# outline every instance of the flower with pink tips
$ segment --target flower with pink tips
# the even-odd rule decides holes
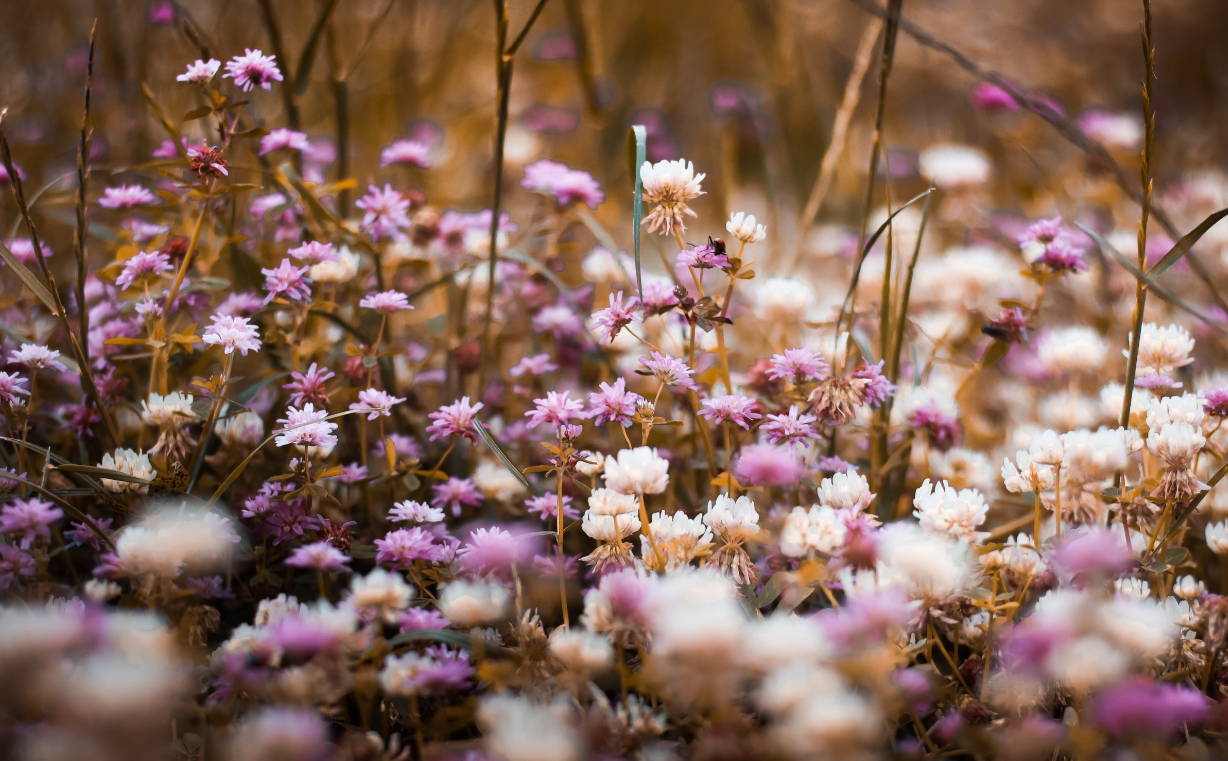
[[[385,183],[382,189],[374,185],[368,185],[368,192],[355,202],[355,206],[365,212],[359,224],[361,229],[369,234],[376,241],[394,238],[398,236],[401,230],[411,227],[411,223],[407,215],[410,203],[401,193],[392,188],[391,184]]]
[[[217,73],[221,66],[221,62],[211,58],[207,61],[198,59],[187,65],[185,73],[177,76],[176,81],[199,85],[207,84]]]
[[[249,351],[260,351],[262,345],[257,326],[252,324],[247,317],[235,317],[215,314],[211,319],[213,324],[205,329],[202,338],[205,344],[221,346],[225,354],[231,354],[237,350],[245,357]]]
[[[260,271],[266,276],[265,288],[268,292],[264,304],[270,303],[278,297],[290,300],[311,300],[311,293],[310,284],[312,280],[307,275],[310,268],[306,266],[296,267],[289,259],[285,257],[276,268],[269,269],[265,268]]]
[[[484,407],[483,403],[470,404],[469,397],[465,396],[452,404],[443,406],[438,411],[428,414],[429,418],[435,421],[425,429],[432,434],[430,440],[434,440],[456,436],[463,436],[476,443],[477,435],[473,428],[475,414]]]
[[[313,569],[319,571],[348,571],[351,558],[336,548],[328,541],[319,541],[295,548],[286,559],[285,563],[290,566]]]
[[[147,189],[138,185],[121,185],[117,187],[104,188],[103,195],[98,201],[99,206],[106,208],[119,209],[147,205],[156,205],[160,203],[157,197]]]
[[[670,386],[678,386],[696,391],[697,387],[692,377],[694,372],[683,360],[668,356],[653,350],[648,357],[640,357],[639,362],[655,377],[665,385]]]
[[[592,316],[592,328],[602,330],[601,342],[610,344],[622,329],[636,320],[635,310],[639,305],[639,299],[633,296],[624,303],[623,298],[623,292],[619,290],[618,294],[609,294],[609,307],[595,312]]]
[[[584,405],[580,399],[569,399],[570,391],[557,392],[550,391],[545,398],[533,399],[536,408],[525,413],[529,426],[534,427],[547,424],[558,426],[568,424],[572,418],[582,418]]]
[[[68,370],[66,366],[59,361],[60,353],[43,345],[23,343],[19,350],[10,351],[9,362],[23,365],[31,371],[46,368],[62,371]]]
[[[822,356],[807,347],[794,349],[785,349],[783,354],[774,354],[771,360],[771,368],[768,372],[768,376],[773,379],[789,381],[795,385],[799,385],[811,380],[817,380],[825,376],[830,368]]]
[[[23,549],[28,549],[34,540],[39,538],[50,540],[50,525],[63,517],[63,511],[52,504],[37,497],[26,499],[16,499],[0,508],[0,533],[21,533],[19,546]]]
[[[424,169],[430,168],[432,150],[430,146],[420,141],[409,139],[397,139],[391,144],[380,149],[378,167],[382,168],[397,164],[407,164]]]
[[[508,369],[508,374],[512,377],[520,377],[524,375],[541,376],[558,370],[559,366],[553,362],[549,353],[541,353],[533,356],[523,356],[517,364]]]
[[[726,422],[732,422],[745,429],[749,430],[751,420],[763,417],[758,411],[758,403],[742,394],[725,394],[703,400],[702,407],[698,412],[699,416],[703,417],[716,425]]]
[[[625,379],[620,377],[612,384],[601,382],[598,391],[589,394],[589,409],[584,416],[593,419],[596,425],[600,426],[610,423],[617,423],[625,427],[630,426],[639,402],[644,401],[640,395],[626,390]]]
[[[406,294],[393,290],[368,293],[359,303],[359,307],[371,309],[381,314],[387,315],[402,310],[409,310],[414,308],[408,301]]]
[[[159,251],[155,251],[151,253],[140,251],[125,261],[121,273],[116,279],[116,284],[122,291],[139,284],[144,285],[163,274],[173,271],[169,256]]]
[[[282,127],[275,129],[261,137],[258,155],[264,156],[277,150],[288,149],[302,152],[308,150],[310,146],[306,133]]]
[[[377,389],[364,389],[358,393],[358,402],[350,404],[349,409],[359,411],[368,411],[367,420],[375,420],[381,416],[387,417],[391,416],[391,409],[394,405],[405,401],[405,398],[396,397],[383,390]]]
[[[322,407],[328,404],[329,400],[324,383],[336,375],[326,367],[322,367],[313,362],[305,372],[291,371],[292,381],[281,387],[293,392],[290,399],[291,403],[295,406],[301,406],[307,402],[311,402]]]
[[[261,49],[245,49],[245,54],[234,58],[226,63],[226,71],[223,78],[233,78],[236,86],[244,92],[250,92],[254,87],[258,87],[271,92],[273,81],[283,81],[283,76],[275,61],[275,56],[263,54]]]

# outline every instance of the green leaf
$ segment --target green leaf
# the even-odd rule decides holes
[[[27,267],[16,258],[6,246],[0,243],[0,257],[8,267],[12,269],[22,281],[47,307],[54,314],[59,314],[52,295],[48,289]]]
[[[536,493],[536,491],[530,483],[504,452],[481,421],[475,418],[472,425],[486,444],[505,467],[531,492]]]
[[[1147,570],[1148,570],[1154,573],[1165,573],[1171,568],[1167,563],[1156,561],[1147,566]]]
[[[63,465],[55,466],[56,470],[79,473],[93,477],[140,484],[151,484],[150,480],[137,477],[114,469],[68,463]]]
[[[631,178],[634,187],[633,210],[633,235],[637,290],[642,304],[643,298],[641,252],[641,228],[643,212],[642,203],[642,194],[643,184],[640,169],[646,161],[646,151],[647,133],[644,125],[634,125],[629,129],[627,146]],[[618,251],[612,250],[616,257]]]
[[[979,363],[983,367],[991,366],[1003,357],[1009,350],[1009,344],[995,339],[987,347]]]
[[[1171,566],[1177,566],[1186,560],[1190,555],[1189,550],[1183,547],[1175,547],[1168,550],[1165,557],[1165,562]]]
[[[1186,254],[1199,239],[1212,227],[1228,214],[1228,207],[1213,213],[1195,228],[1180,239],[1147,273],[1151,279],[1157,279],[1170,267]]]
[[[212,114],[214,109],[210,106],[202,106],[186,113],[181,120],[185,122],[199,119]]]

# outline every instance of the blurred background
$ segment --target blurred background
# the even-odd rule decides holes
[[[205,54],[223,61],[252,47],[275,53],[303,86],[250,92],[248,111],[266,129],[298,123],[317,143],[319,179],[355,178],[360,188],[377,179],[420,188],[436,206],[475,209],[490,204],[495,116],[495,13],[489,0],[96,0],[22,0],[0,4],[0,100],[16,156],[36,189],[74,171],[90,28],[98,20],[93,155],[96,188],[116,171],[144,162],[165,135],[141,92],[145,82],[174,120],[198,106],[196,89],[174,81],[186,64]],[[594,172],[609,194],[597,214],[621,246],[629,243],[626,131],[633,122],[648,126],[650,160],[684,157],[707,175],[706,194],[696,205],[707,236],[730,211],[747,210],[769,224],[771,254],[781,264],[837,246],[822,225],[858,227],[879,77],[876,48],[833,183],[812,226],[802,219],[862,35],[876,19],[848,0],[549,0],[516,58],[510,103],[505,204],[516,218],[533,200],[515,187],[523,164],[545,156]],[[885,135],[894,194],[907,199],[926,186],[918,174],[918,152],[935,143],[966,143],[987,152],[995,167],[985,204],[1012,214],[1075,214],[1087,203],[1117,204],[1096,186],[1103,178],[1047,124],[1025,111],[977,110],[969,100],[978,81],[947,57],[901,35],[889,89]],[[1073,117],[1094,107],[1132,116],[1140,113],[1140,3],[1127,0],[1054,1],[908,0],[903,15],[982,64],[1053,100]],[[1157,0],[1154,5],[1157,58],[1157,191],[1185,172],[1218,168],[1225,158],[1228,5],[1214,0]],[[433,169],[376,168],[379,148],[407,135],[426,139],[435,146]],[[323,12],[331,9],[309,72],[297,70]],[[71,179],[57,215],[53,186],[45,213],[66,223],[71,220]],[[510,0],[511,35],[522,28],[534,2]],[[71,241],[71,226],[53,224],[44,231],[54,244]],[[204,138],[205,120],[184,123],[193,140]],[[1135,177],[1133,152],[1122,151],[1120,160]],[[6,228],[14,222],[11,198],[3,206]]]

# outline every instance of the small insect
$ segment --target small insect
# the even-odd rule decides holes
[[[190,482],[190,474],[179,461],[175,461],[170,466],[167,473],[161,474],[150,484],[149,491],[150,496],[155,496],[180,493],[186,491]]]
[[[716,255],[726,255],[726,245],[723,239],[709,236],[708,245],[715,250]]]

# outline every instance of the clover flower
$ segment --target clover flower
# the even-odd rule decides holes
[[[639,168],[644,201],[656,205],[643,220],[642,224],[648,224],[650,231],[668,235],[673,233],[676,226],[680,232],[685,232],[684,216],[696,217],[696,213],[687,206],[687,202],[703,194],[700,184],[706,175],[695,175],[693,163],[681,159],[674,161],[663,161],[653,164],[646,162]]]
[[[754,215],[746,215],[743,211],[731,214],[730,220],[726,222],[726,231],[745,244],[760,242],[766,238],[766,226],[757,224]]]
[[[282,447],[290,445],[330,450],[337,445],[337,437],[333,434],[338,424],[324,420],[328,415],[327,410],[316,410],[313,404],[308,402],[300,409],[291,406],[286,409],[286,417],[276,421],[285,425],[274,440],[277,446]]]
[[[307,276],[309,266],[297,267],[288,258],[284,258],[277,267],[272,269],[262,268],[261,272],[266,277],[265,288],[268,292],[264,303],[267,304],[278,298],[283,298],[293,301],[303,300],[310,301],[311,295],[310,284],[313,280]]]
[[[656,494],[664,491],[669,481],[668,469],[670,463],[658,455],[656,448],[644,447],[620,450],[616,456],[605,459],[604,478],[606,486],[616,492],[629,495],[640,494]]]
[[[157,477],[157,471],[154,470],[147,454],[122,447],[115,449],[114,454],[104,453],[100,465],[103,469],[114,470],[134,477],[152,481]],[[105,490],[115,493],[136,493],[143,494],[148,492],[148,485],[134,482],[103,478],[99,481]]]
[[[599,391],[589,394],[589,410],[583,415],[593,420],[598,427],[610,423],[617,423],[625,427],[631,425],[638,403],[644,400],[637,394],[626,390],[625,379],[619,377],[612,385],[605,382],[599,383]]]
[[[379,241],[396,237],[404,229],[410,227],[411,223],[407,215],[410,203],[402,194],[392,188],[391,184],[385,183],[382,189],[374,185],[368,185],[368,192],[355,202],[355,206],[365,212],[359,224],[361,229],[371,235],[372,239]]]
[[[434,422],[425,429],[432,434],[430,440],[460,436],[464,437],[475,443],[478,437],[473,427],[476,413],[484,407],[483,403],[470,404],[469,397],[465,396],[452,404],[443,406],[439,410],[428,415]]]
[[[320,367],[314,361],[305,372],[291,371],[292,381],[281,387],[292,391],[290,399],[292,405],[300,407],[308,401],[322,407],[328,404],[329,400],[325,387],[325,383],[336,375],[325,367]]]
[[[37,497],[26,499],[16,499],[0,508],[0,533],[17,533],[21,534],[19,545],[22,549],[29,549],[34,540],[39,538],[50,540],[50,525],[63,517],[63,511],[52,504]]]
[[[137,285],[146,285],[152,280],[167,272],[173,271],[169,256],[159,251],[149,253],[141,251],[124,261],[121,273],[116,279],[116,284],[122,291]]]
[[[231,354],[237,350],[245,357],[249,351],[260,351],[261,343],[257,326],[251,324],[247,317],[235,317],[215,314],[211,319],[213,323],[205,329],[202,339],[205,344],[221,346],[225,354]]]

